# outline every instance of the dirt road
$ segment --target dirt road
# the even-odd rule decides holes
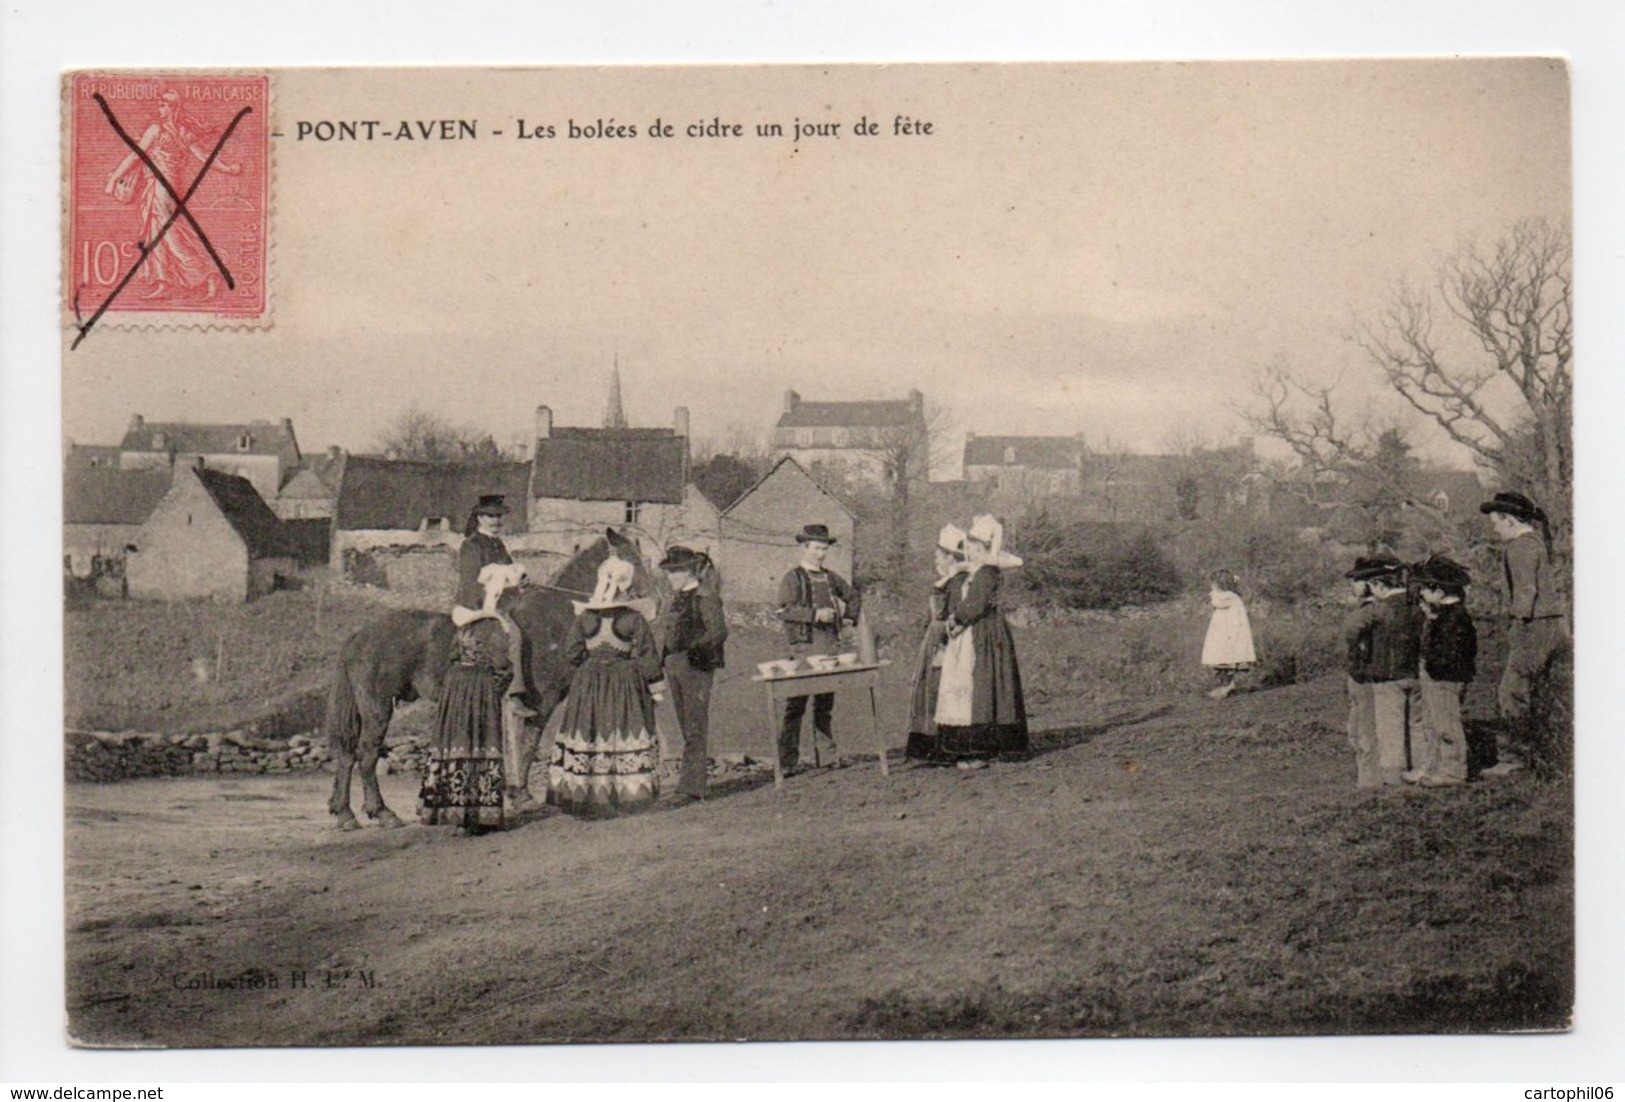
[[[84,1043],[170,1045],[440,1044],[588,1040],[1412,1031],[1561,1026],[1572,998],[1572,814],[1568,790],[1517,777],[1452,790],[1356,792],[1341,729],[1341,687],[1333,679],[1228,700],[1180,699],[1039,715],[1034,760],[971,772],[897,768],[886,782],[873,764],[794,777],[781,790],[748,780],[700,805],[594,824],[552,814],[473,840],[426,827],[334,833],[325,814],[327,774],[145,781],[68,788],[68,1002],[74,1034]],[[402,812],[413,807],[414,780],[386,777],[385,796]]]

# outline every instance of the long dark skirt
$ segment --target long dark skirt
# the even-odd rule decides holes
[[[913,686],[906,755],[909,760],[930,762],[936,760],[937,726],[934,717],[941,677],[940,659],[945,638],[945,628],[941,622],[932,622],[928,627],[921,646]]]
[[[935,752],[938,760],[951,761],[984,759],[1001,756],[1020,757],[1030,752],[1027,718],[1014,642],[1003,614],[994,611],[970,627],[970,644],[975,656],[971,675],[969,723],[957,724],[938,722]]]
[[[606,817],[648,806],[658,797],[659,748],[656,733],[653,702],[637,662],[630,657],[600,653],[590,656],[576,672],[565,707],[550,763],[548,801],[579,817]]]
[[[490,667],[457,662],[448,671],[437,713],[436,736],[420,791],[425,821],[431,824],[452,823],[469,828],[500,826],[503,820],[502,690],[507,678],[495,674]]]

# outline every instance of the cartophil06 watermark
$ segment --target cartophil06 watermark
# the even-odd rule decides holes
[[[1524,1098],[1531,1100],[1547,1100],[1567,1102],[1605,1102],[1614,1098],[1614,1088],[1610,1086],[1594,1086],[1590,1087],[1566,1088],[1551,1087],[1543,1088],[1529,1088],[1524,1091]]]

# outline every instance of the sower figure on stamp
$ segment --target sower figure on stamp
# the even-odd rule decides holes
[[[500,536],[509,510],[502,494],[481,495],[464,525],[464,538],[458,554],[458,587],[451,615],[459,629],[491,614],[483,610],[483,592],[480,581],[481,570],[492,564],[512,565],[512,558]],[[508,633],[513,677],[502,699],[506,787],[505,799],[511,812],[520,812],[538,804],[527,788],[529,772],[534,761],[540,733],[530,721],[536,711],[524,702],[529,690],[526,677],[522,638],[517,628],[504,619]]]
[[[724,645],[728,634],[719,579],[707,555],[674,544],[659,565],[667,574],[674,594],[665,615],[662,636],[664,665],[684,743],[678,795],[693,801],[705,798],[709,755],[707,743],[709,707],[714,671],[724,667]]]
[[[790,656],[797,659],[812,655],[833,655],[839,652],[842,623],[857,624],[862,598],[856,587],[824,565],[829,549],[836,541],[825,524],[807,524],[796,538],[802,549],[801,562],[783,577],[779,589],[779,616],[785,625]],[[801,728],[808,701],[806,695],[787,699],[779,736],[779,759],[785,773],[792,773],[799,768]],[[826,744],[831,764],[839,764],[832,725],[834,693],[823,693],[812,696],[815,762],[822,764],[822,743]]]
[[[1488,515],[1498,538],[1504,542],[1502,562],[1508,625],[1506,666],[1498,688],[1498,705],[1516,750],[1529,758],[1549,749],[1544,743],[1549,736],[1552,666],[1567,641],[1563,606],[1550,561],[1550,528],[1546,513],[1529,498],[1516,492],[1500,492],[1479,508]],[[1502,761],[1484,771],[1491,775],[1519,769],[1517,761]]]
[[[202,241],[185,219],[173,219],[177,204],[133,150],[109,174],[104,190],[122,202],[136,201],[140,208],[142,242],[152,247],[140,277],[152,286],[144,298],[162,298],[176,291],[200,293],[205,300],[217,294],[217,270]],[[200,166],[208,160],[205,130],[184,108],[176,91],[165,91],[156,103],[160,117],[146,128],[137,144],[175,190],[183,195],[193,175],[183,171],[192,159]],[[235,176],[242,170],[237,163],[218,160],[213,170]]]

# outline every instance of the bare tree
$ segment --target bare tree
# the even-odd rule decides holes
[[[1121,480],[1127,466],[1130,453],[1125,445],[1107,436],[1101,439],[1100,443],[1088,446],[1084,451],[1081,463],[1081,475],[1086,488],[1093,482],[1099,485],[1100,499],[1106,510],[1109,519],[1116,520],[1122,491]]]
[[[441,416],[414,404],[395,417],[379,437],[378,447],[386,455],[395,458],[437,463],[476,462],[498,462],[506,457],[490,433],[454,424]]]
[[[861,451],[871,459],[878,470],[882,489],[890,500],[891,526],[888,557],[893,570],[901,570],[905,564],[913,516],[912,511],[913,489],[928,480],[932,467],[949,459],[951,418],[945,408],[917,397],[919,416],[866,430]]]
[[[1286,490],[1323,513],[1328,526],[1374,549],[1394,550],[1406,526],[1415,523],[1433,540],[1455,549],[1458,541],[1453,521],[1419,493],[1416,477],[1420,468],[1402,426],[1396,420],[1374,421],[1369,415],[1351,418],[1337,396],[1337,384],[1308,384],[1284,361],[1279,359],[1260,372],[1254,382],[1255,406],[1242,414],[1253,429],[1286,443],[1298,460],[1297,468],[1281,483]]]
[[[1397,393],[1512,488],[1530,491],[1551,511],[1560,547],[1567,547],[1572,476],[1572,240],[1569,226],[1535,219],[1518,223],[1489,249],[1469,244],[1441,264],[1429,288],[1402,282],[1385,310],[1356,324],[1356,341]],[[1449,323],[1457,332],[1439,335],[1440,323]]]

